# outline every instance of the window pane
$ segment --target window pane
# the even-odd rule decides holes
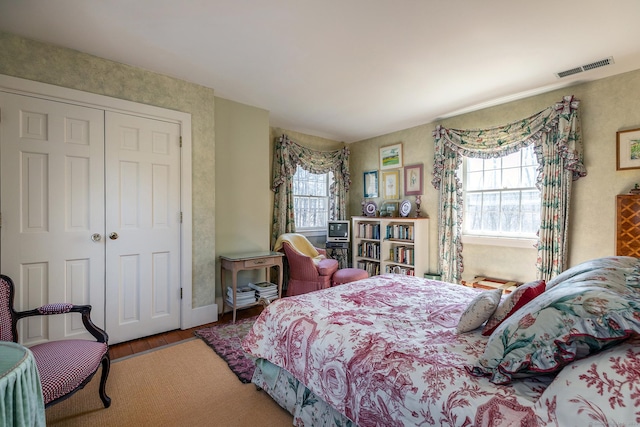
[[[522,182],[521,186],[524,187],[535,187],[536,183],[536,171],[537,167],[535,166],[527,166],[529,167],[524,167],[522,170]]]
[[[520,187],[520,178],[521,168],[511,168],[503,170],[502,188],[508,189]]]
[[[521,152],[519,151],[514,153],[513,153],[506,156],[502,157],[502,168],[505,168],[520,167],[521,163]]]
[[[481,229],[484,231],[497,231],[499,223],[500,197],[499,193],[495,192],[486,192],[483,194],[482,221],[482,225]]]
[[[529,234],[537,233],[540,222],[540,202],[541,196],[538,190],[522,191],[522,220],[521,231],[524,233],[531,233]]]
[[[488,170],[484,172],[483,189],[494,189],[501,188],[501,170]]]
[[[529,145],[528,147],[522,149],[522,159],[523,166],[536,165],[538,164],[536,155],[535,154],[533,145]]]
[[[483,171],[477,172],[471,172],[467,173],[466,181],[467,183],[467,191],[479,190],[483,189]]]
[[[499,158],[492,158],[484,160],[484,169],[487,170],[491,170],[500,169],[501,167],[501,159]]]
[[[473,193],[468,195],[464,208],[465,216],[465,222],[464,226],[465,230],[479,232],[482,228],[482,193]]]
[[[483,159],[473,158],[467,158],[467,170],[471,172],[484,170],[483,169],[484,161]]]
[[[520,202],[520,191],[511,192],[504,191],[501,196],[501,207],[500,230],[509,233],[518,233],[520,226],[519,216]]]

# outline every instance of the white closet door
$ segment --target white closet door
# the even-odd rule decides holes
[[[107,309],[106,314],[106,326],[111,344],[174,329],[180,328],[180,128],[178,124],[106,111],[106,199],[106,233],[107,237],[106,254],[107,275],[106,292]]]
[[[18,310],[31,309],[47,303],[68,302],[93,305],[92,317],[97,325],[104,326],[104,259],[105,255],[104,162],[104,111],[31,97],[0,92],[0,109],[2,116],[0,127],[0,207],[2,214],[0,265],[2,273],[12,277],[17,286],[15,304]],[[88,337],[79,316],[64,315],[34,318],[20,321],[19,332],[22,343],[29,345],[44,341],[73,337]]]

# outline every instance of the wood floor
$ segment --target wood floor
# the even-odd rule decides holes
[[[210,326],[222,324],[231,322],[233,315],[229,312],[221,316],[217,322],[199,326],[194,328],[183,330],[176,330],[113,345],[111,345],[109,351],[111,360],[113,360],[149,350],[166,345],[193,338],[196,330]],[[262,304],[250,308],[236,311],[236,320],[253,316],[259,314],[263,308]]]

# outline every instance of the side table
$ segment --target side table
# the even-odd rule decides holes
[[[0,403],[0,425],[15,426],[46,426],[45,409],[39,374],[33,354],[25,347],[17,343],[6,341],[0,341]]]
[[[221,281],[223,297],[223,304],[222,315],[224,315],[226,306],[232,307],[233,316],[232,320],[235,324],[236,316],[236,310],[239,308],[245,308],[257,305],[259,302],[239,306],[236,302],[237,282],[237,275],[238,271],[247,270],[262,269],[266,269],[266,276],[268,281],[270,267],[274,267],[278,269],[278,298],[282,298],[283,268],[282,258],[285,254],[278,252],[266,251],[264,252],[259,252],[229,255],[221,255]],[[231,284],[233,300],[231,302],[227,301],[225,269],[231,273],[232,282]]]

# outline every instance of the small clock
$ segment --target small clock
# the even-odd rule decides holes
[[[411,210],[411,204],[409,200],[403,200],[400,205],[399,210],[400,215],[403,217],[407,217],[409,214]]]
[[[370,201],[365,204],[364,209],[365,215],[369,217],[372,217],[376,215],[377,206],[374,202]]]

